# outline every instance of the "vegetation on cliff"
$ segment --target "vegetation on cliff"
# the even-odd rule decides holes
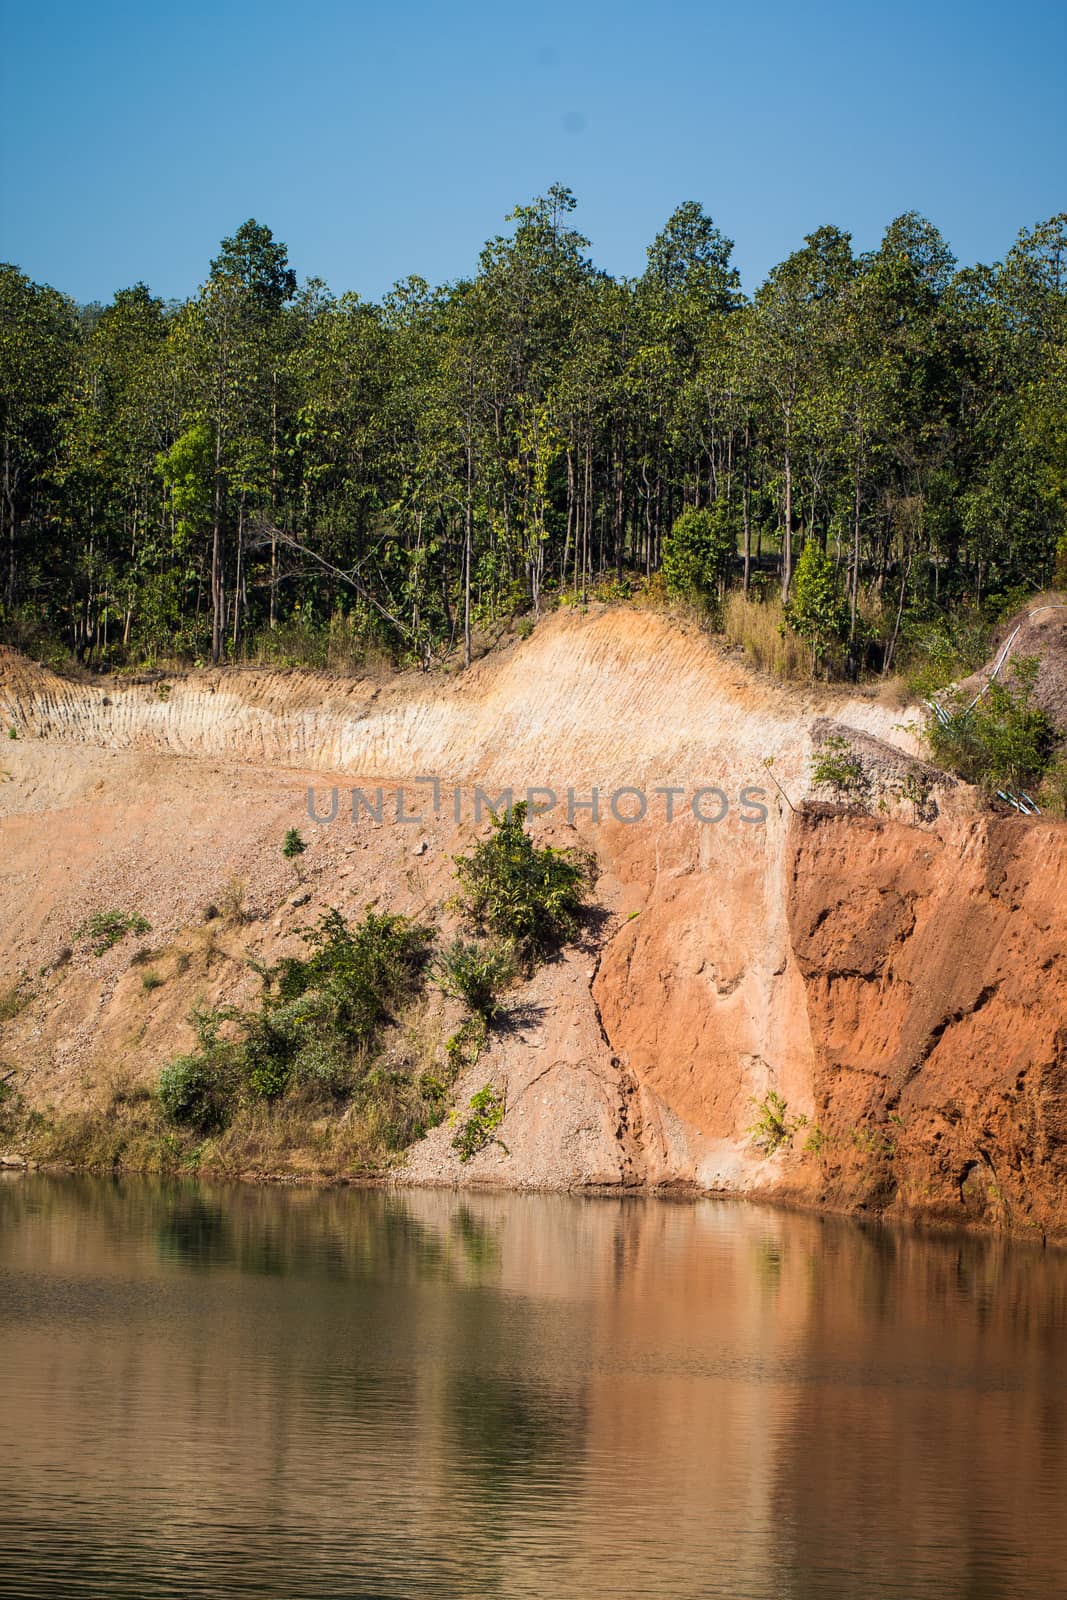
[[[446,1117],[458,1072],[475,1062],[491,1030],[506,1012],[501,991],[578,935],[591,862],[587,856],[535,844],[526,831],[524,806],[496,819],[492,836],[454,860],[460,892],[453,904],[471,930],[491,937],[474,941],[459,934],[435,957],[436,925],[370,909],[352,923],[332,908],[301,933],[306,952],[256,968],[263,986],[255,1006],[197,1006],[189,1019],[195,1030],[195,1047],[162,1066],[155,1092],[142,1084],[121,1089],[105,1113],[55,1117],[39,1112],[26,1116],[13,1083],[0,1074],[0,1131],[39,1157],[89,1166],[114,1165],[232,1171],[284,1166],[295,1148],[310,1152],[316,1171],[376,1172]],[[456,1148],[464,1161],[491,1140],[504,1112],[503,1094],[490,1083],[477,1090],[466,1113],[454,1111]],[[438,990],[463,1004],[468,1016],[448,1041],[433,1016],[431,976]],[[508,921],[512,937],[499,936]]]

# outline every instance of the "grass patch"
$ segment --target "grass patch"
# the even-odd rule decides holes
[[[152,930],[150,924],[142,915],[115,910],[95,913],[84,921],[75,931],[74,939],[87,941],[94,956],[100,957],[129,934],[142,935]]]
[[[759,599],[747,597],[738,590],[727,593],[721,612],[721,629],[726,642],[742,649],[749,663],[760,670],[785,681],[806,682],[810,680],[810,653],[803,642],[788,626],[783,605],[777,595]]]
[[[837,800],[860,800],[866,798],[870,788],[870,780],[862,761],[843,736],[833,735],[826,739],[812,762],[811,777],[814,786],[829,789]]]

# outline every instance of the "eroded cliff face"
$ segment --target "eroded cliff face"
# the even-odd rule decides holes
[[[815,1119],[827,1138],[818,1173],[804,1175],[809,1191],[824,1200],[884,1206],[951,1219],[966,1216],[1047,1232],[1063,1230],[1067,1195],[1067,829],[1061,824],[1002,817],[943,820],[936,829],[921,830],[886,821],[814,811],[796,818],[786,892],[791,948],[803,981],[812,1045],[812,1095]]]
[[[510,1020],[456,1089],[457,1104],[488,1080],[507,1090],[503,1141],[460,1168],[444,1126],[408,1153],[406,1181],[535,1187],[664,1186],[720,1189],[1067,1235],[1067,981],[1064,976],[1067,827],[980,815],[965,791],[935,785],[921,809],[892,778],[916,753],[900,707],[870,697],[789,693],[757,680],[701,637],[656,616],[607,611],[548,619],[531,638],[455,679],[329,680],[299,673],[209,673],[136,686],[68,684],[14,657],[0,663],[0,721],[18,732],[0,755],[0,981],[22,976],[29,1004],[0,1024],[0,1053],[33,1106],[107,1105],[191,1043],[190,1007],[251,998],[257,983],[247,964],[299,949],[298,930],[329,904],[355,915],[370,901],[448,922],[453,857],[487,827],[474,821],[474,787],[552,787],[561,803],[532,826],[540,838],[596,851],[595,913],[583,941],[514,994]],[[870,816],[810,801],[810,755],[829,717],[873,753],[887,775]],[[153,932],[94,959],[71,936],[88,912],[117,906],[144,914]],[[382,821],[348,815],[347,791],[402,784],[420,821],[401,824],[387,792]],[[790,1134],[771,1155],[758,1149],[750,1130],[770,1092],[784,1101]],[[318,827],[305,814],[307,785],[341,794],[338,821]],[[648,795],[646,818],[629,825],[612,816],[608,796],[624,786]],[[244,883],[244,917],[204,924],[204,906]],[[721,823],[697,821],[690,797],[715,785],[730,801]],[[298,878],[277,847],[291,825],[311,841]],[[423,1048],[440,1049],[450,1021],[444,1012],[422,1018]],[[742,789],[761,787],[765,818],[739,803]],[[417,776],[439,778],[444,798],[437,813]],[[566,808],[567,789],[587,804],[596,785],[600,812]],[[142,982],[144,956],[164,981],[148,992]],[[294,1151],[290,1170],[308,1170],[312,1156]]]

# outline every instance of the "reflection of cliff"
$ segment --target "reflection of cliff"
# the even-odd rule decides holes
[[[37,1594],[27,1576],[47,1569],[64,1595],[206,1593],[613,1597],[628,1594],[827,1597],[1058,1593],[1067,1564],[1067,1540],[1054,1496],[1063,1479],[1067,1259],[987,1242],[922,1239],[710,1200],[682,1207],[644,1199],[584,1201],[563,1197],[194,1188],[26,1177],[0,1183],[1,1403],[11,1450],[0,1459],[5,1528],[0,1594]]]
[[[919,822],[898,781],[914,747],[898,708],[868,696],[788,692],[757,680],[695,633],[648,613],[600,612],[546,619],[529,639],[456,678],[341,682],[298,673],[199,673],[166,685],[71,685],[11,656],[0,657],[0,720],[20,732],[5,748],[0,796],[0,984],[23,972],[33,999],[0,1027],[0,1058],[16,1066],[27,1102],[65,1111],[132,1093],[191,1040],[190,1007],[249,998],[258,987],[249,965],[296,949],[295,931],[331,904],[357,913],[370,900],[419,915],[449,898],[453,856],[473,838],[473,787],[551,786],[564,803],[535,829],[559,845],[582,840],[598,853],[600,921],[585,946],[542,970],[516,1000],[512,1021],[458,1090],[459,1101],[490,1078],[508,1089],[504,1139],[461,1169],[444,1126],[410,1154],[408,1180],[544,1188],[663,1185],[787,1194],[810,1201],[1067,1236],[1067,918],[1067,830],[1060,823],[980,816],[963,788],[936,789]],[[829,715],[892,773],[868,817],[804,804],[812,747]],[[131,940],[99,959],[63,952],[87,909],[136,909],[153,923],[146,945],[162,983],[146,991]],[[721,825],[697,824],[683,799],[669,824],[657,789],[719,786],[731,800],[757,783],[767,791],[767,824],[746,825],[735,802]],[[404,783],[421,822],[347,820],[346,788]],[[773,1090],[806,1125],[790,1145],[765,1158],[748,1135],[759,1102]],[[340,821],[316,830],[304,811],[307,783],[341,789]],[[652,797],[646,821],[629,827],[610,817],[605,796],[625,785]],[[233,880],[245,883],[246,920],[203,922]],[[277,844],[293,824],[312,838],[299,885]],[[603,814],[564,815],[567,789],[586,802],[596,784]],[[438,776],[446,796],[438,815],[415,777]],[[314,1151],[295,1151],[291,1170],[313,1169]],[[452,817],[450,786],[460,785],[462,821]]]
[[[799,1600],[829,1593],[935,1595],[957,1600],[978,1596],[1052,1595],[1064,1591],[1067,1539],[1062,1530],[1062,1489],[1067,1473],[1067,1390],[1064,1386],[1064,1320],[1067,1315],[1067,1263],[996,1244],[937,1245],[888,1233],[867,1236],[840,1229],[833,1250],[809,1253],[809,1313],[798,1355],[809,1380],[787,1396],[779,1422],[774,1503],[776,1566],[802,1575],[788,1592]]]

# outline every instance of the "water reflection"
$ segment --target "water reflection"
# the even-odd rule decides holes
[[[996,1241],[934,1239],[736,1205],[416,1193],[290,1191],[23,1177],[0,1182],[0,1580],[0,1596],[538,1596],[923,1597],[1040,1597],[1067,1592],[1067,1259]]]

